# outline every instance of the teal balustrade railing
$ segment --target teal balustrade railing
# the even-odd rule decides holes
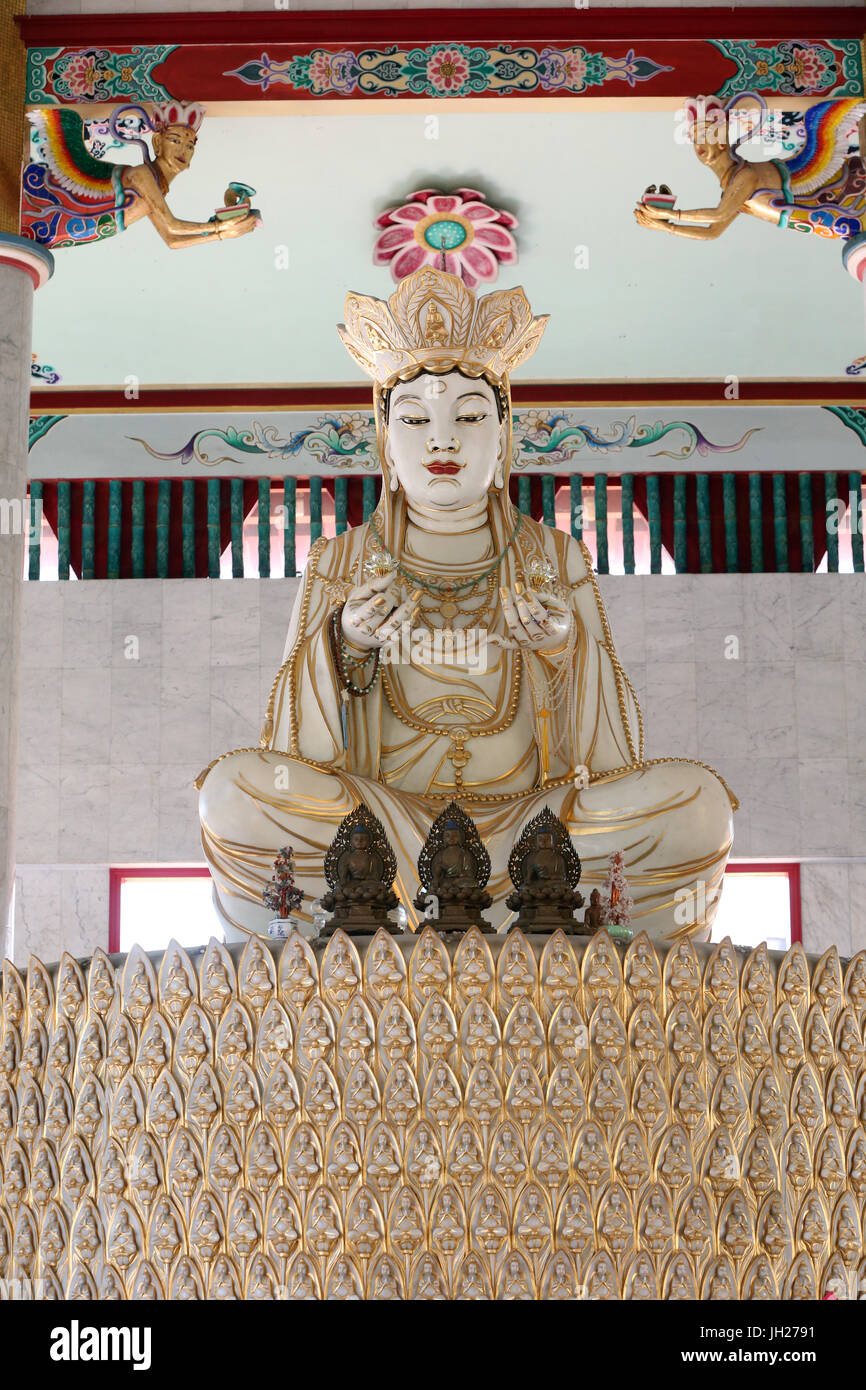
[[[750,573],[852,569],[864,572],[864,547],[860,519],[864,475],[832,472],[579,475],[522,474],[511,479],[512,498],[522,513],[586,541],[599,573]],[[27,577],[90,578],[295,576],[311,544],[322,535],[338,535],[370,516],[377,503],[379,481],[375,476],[242,479],[34,480],[31,484],[31,524],[26,563]],[[52,550],[51,566],[45,564],[45,549]]]

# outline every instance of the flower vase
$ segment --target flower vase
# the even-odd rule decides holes
[[[286,940],[291,932],[299,930],[300,925],[299,920],[291,916],[284,917],[276,917],[271,920],[268,925],[268,936],[274,940]]]

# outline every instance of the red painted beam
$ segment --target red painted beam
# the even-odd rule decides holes
[[[512,387],[514,404],[519,407],[554,405],[582,407],[671,405],[736,406],[766,404],[791,406],[837,404],[866,407],[866,381],[799,380],[795,381],[741,380],[737,402],[726,401],[722,381],[624,381],[519,383]],[[42,388],[31,390],[30,409],[33,415],[66,414],[76,412],[107,413],[240,411],[246,413],[280,410],[372,409],[371,393],[368,385],[352,385],[143,388],[137,401],[126,400],[123,388],[54,389]]]
[[[600,40],[695,40],[719,38],[758,39],[768,42],[794,38],[861,38],[866,30],[866,16],[861,6],[814,6],[802,7],[603,9],[594,8],[443,10],[260,11],[192,13],[31,15],[16,17],[25,43],[30,48],[165,43],[196,45],[247,43],[421,43],[450,40],[483,43],[581,42]]]

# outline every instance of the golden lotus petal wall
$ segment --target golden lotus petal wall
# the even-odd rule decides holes
[[[681,943],[664,952],[641,935],[624,951],[603,932],[590,940],[470,934],[449,948],[428,928],[418,937],[377,936],[360,947],[340,932],[319,952],[296,936],[277,951],[257,939],[231,951],[212,940],[196,964],[175,942],[155,961],[136,947],[119,967],[99,950],[85,968],[68,956],[51,969],[32,957],[24,977],[9,961],[3,967],[0,1078],[0,1294],[30,1286],[42,1298],[162,1299],[813,1298],[866,1291],[866,1067],[866,952],[843,966],[835,949],[810,962],[797,944],[784,956]]]

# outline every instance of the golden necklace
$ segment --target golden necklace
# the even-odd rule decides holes
[[[511,684],[504,713],[501,717],[490,720],[483,724],[458,727],[436,724],[414,717],[405,707],[401,708],[398,704],[389,668],[382,668],[382,687],[391,712],[399,722],[417,732],[448,738],[451,744],[446,755],[454,768],[455,787],[460,792],[464,791],[463,770],[472,757],[466,745],[471,738],[491,736],[502,732],[509,728],[516,717],[520,695],[522,668],[522,655],[518,649],[514,654]]]

